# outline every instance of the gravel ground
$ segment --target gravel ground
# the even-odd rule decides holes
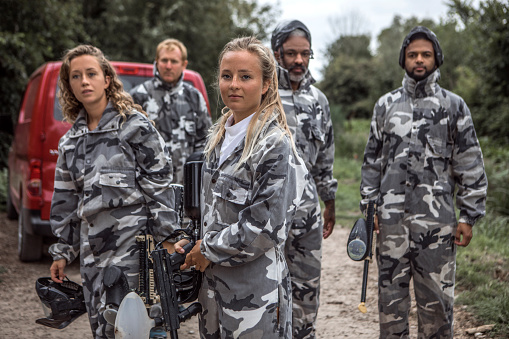
[[[376,263],[370,264],[366,306],[369,311],[365,314],[358,311],[362,280],[362,263],[350,260],[346,253],[346,241],[349,233],[348,229],[337,226],[330,238],[324,241],[321,301],[317,324],[318,338],[356,338],[367,339],[378,338],[377,292],[376,281]],[[35,290],[35,282],[38,277],[48,276],[51,259],[46,256],[41,262],[31,263],[22,263],[17,258],[17,221],[7,220],[5,212],[0,214],[0,339],[46,338],[50,339],[85,338],[92,338],[86,314],[61,331],[35,324],[36,319],[44,315]],[[481,325],[473,322],[467,310],[462,307],[455,307],[455,338],[461,339],[474,338],[474,335],[465,335],[465,329]],[[179,339],[192,339],[199,338],[196,316],[180,326]],[[65,269],[71,280],[79,282],[79,266],[75,262]],[[417,338],[415,313],[416,309],[414,305],[411,312],[411,338]],[[488,338],[486,335],[475,338]]]

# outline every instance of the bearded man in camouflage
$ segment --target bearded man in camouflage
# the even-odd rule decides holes
[[[337,188],[337,180],[333,178],[334,144],[333,130],[328,101],[324,94],[312,85],[315,81],[309,71],[308,66],[313,54],[311,47],[311,34],[307,27],[299,20],[280,23],[273,32],[271,42],[274,55],[279,64],[278,71],[279,91],[289,127],[300,155],[304,160],[310,176],[301,204],[298,208],[286,243],[285,254],[292,280],[293,309],[293,338],[315,338],[315,324],[319,303],[322,239],[327,237],[332,233],[335,222],[335,195]],[[322,221],[319,197],[324,201],[325,207]]]
[[[166,39],[157,46],[154,67],[154,78],[147,81],[133,88],[130,92],[135,103],[141,105],[155,125],[165,141],[173,162],[173,183],[183,184],[183,166],[189,156],[195,152],[202,151],[204,147],[208,130],[212,123],[205,101],[201,93],[190,84],[184,82],[184,71],[188,64],[187,55],[187,50],[183,43],[175,39]]]
[[[443,62],[443,55],[437,36],[425,27],[417,26],[406,36],[401,47],[399,63],[406,72],[402,87],[384,95],[376,103],[362,167],[361,208],[365,212],[368,201],[373,199],[378,207],[374,224],[377,231],[377,257],[379,273],[379,300],[380,338],[409,338],[408,316],[411,304],[409,291],[410,279],[413,278],[418,316],[418,338],[453,338],[453,312],[455,273],[456,246],[467,246],[472,238],[472,228],[476,221],[485,214],[487,183],[482,154],[468,107],[461,97],[440,87],[437,83],[440,77],[439,67]],[[457,221],[453,202],[456,188],[456,205],[460,212]]]

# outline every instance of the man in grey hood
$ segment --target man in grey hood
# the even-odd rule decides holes
[[[173,183],[183,184],[183,166],[187,158],[195,152],[203,150],[208,130],[212,123],[205,101],[201,93],[190,84],[184,82],[184,71],[187,66],[187,50],[183,43],[175,39],[166,39],[157,46],[154,67],[154,77],[132,89],[130,93],[137,104],[141,105],[155,125],[165,141],[173,162]]]
[[[410,280],[413,279],[417,309],[419,338],[453,338],[453,310],[456,260],[456,246],[467,246],[472,238],[472,228],[477,220],[485,215],[487,183],[482,154],[469,109],[461,97],[440,87],[437,82],[440,77],[440,67],[445,59],[436,35],[426,27],[417,26],[405,37],[400,52],[399,63],[406,72],[402,87],[384,95],[376,102],[361,172],[361,209],[364,213],[369,200],[375,201],[377,208],[375,220],[375,229],[378,233],[376,254],[379,273],[379,298],[380,338],[409,338],[408,318],[411,302],[409,290]],[[455,218],[454,197],[459,211],[459,219]]]
[[[291,275],[293,304],[293,338],[315,338],[316,334],[315,324],[319,303],[322,239],[329,237],[333,230],[335,222],[335,195],[337,188],[337,181],[333,176],[334,148],[334,137],[328,101],[324,94],[312,84],[315,82],[308,69],[309,62],[313,55],[310,30],[301,22],[294,20],[279,24],[273,32],[271,42],[273,52],[278,64],[279,93],[283,104],[288,125],[298,150],[305,163],[310,175],[302,201],[298,208],[286,243],[285,254]],[[325,208],[322,219],[319,197],[324,202]]]

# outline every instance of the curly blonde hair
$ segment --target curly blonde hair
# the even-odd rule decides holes
[[[265,124],[270,120],[275,120],[278,125],[283,131],[290,138],[293,150],[296,151],[291,132],[288,127],[286,118],[278,90],[277,66],[270,50],[266,47],[255,37],[242,37],[234,39],[227,43],[219,56],[218,69],[219,74],[220,65],[225,54],[229,52],[246,51],[257,57],[259,61],[262,74],[262,79],[263,83],[269,82],[269,86],[267,92],[261,96],[259,105],[254,116],[249,123],[245,140],[245,146],[237,168],[250,157],[256,145]],[[217,124],[210,130],[209,137],[204,152],[208,160],[214,149],[220,142],[225,132],[225,125],[227,120],[233,113],[229,107],[222,108],[222,115]],[[218,86],[220,76],[218,73],[216,86]]]
[[[118,76],[114,68],[104,55],[101,50],[96,47],[89,45],[80,45],[67,51],[62,60],[62,65],[60,69],[58,85],[60,90],[58,96],[62,111],[64,120],[73,123],[75,122],[79,113],[83,108],[83,104],[79,102],[73,93],[71,87],[69,80],[70,74],[70,64],[73,59],[80,56],[87,55],[93,56],[97,59],[105,77],[110,77],[110,84],[106,90],[106,97],[125,120],[127,114],[131,114],[134,109],[146,115],[141,106],[134,103],[131,96],[123,90],[123,85]]]

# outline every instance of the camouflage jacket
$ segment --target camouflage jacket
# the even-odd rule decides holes
[[[207,133],[212,123],[204,98],[198,90],[183,80],[183,74],[175,86],[166,83],[161,80],[154,65],[155,77],[133,88],[130,92],[135,102],[141,105],[155,125],[165,141],[173,162],[173,182],[183,185],[183,166],[186,160],[192,153],[203,150],[206,140]]]
[[[217,297],[227,303],[225,307],[234,309],[253,310],[253,319],[261,317],[255,309],[271,309],[281,305],[281,316],[291,314],[291,307],[288,303],[291,299],[291,288],[289,284],[289,274],[284,255],[284,245],[297,207],[307,181],[307,170],[302,159],[293,152],[289,138],[285,136],[272,120],[268,122],[251,156],[240,168],[236,169],[244,147],[244,139],[235,149],[225,161],[218,167],[221,144],[219,144],[204,165],[202,195],[202,211],[203,239],[200,250],[211,263],[205,272],[206,278],[213,283]],[[286,299],[286,306],[279,303]],[[291,321],[291,317],[279,321]]]
[[[337,188],[337,181],[333,176],[333,167],[335,147],[333,129],[328,101],[324,94],[312,84],[315,82],[309,72],[302,81],[298,90],[293,92],[287,70],[279,66],[278,71],[279,91],[285,112],[288,125],[291,131],[298,150],[306,165],[316,186],[317,193],[323,201],[334,200]]]
[[[452,198],[457,187],[456,204],[461,213],[459,221],[473,225],[478,218],[484,216],[487,190],[487,179],[485,174],[482,153],[477,139],[469,109],[463,99],[451,92],[441,88],[437,83],[441,71],[437,70],[419,83],[406,75],[403,81],[403,86],[381,97],[375,105],[368,142],[366,148],[362,168],[361,197],[361,209],[365,209],[368,200],[373,199],[377,201],[379,217],[382,223],[395,224],[406,215],[417,215],[419,219],[449,224],[457,222]]]
[[[87,246],[93,253],[98,262],[108,261],[113,251],[123,250],[127,252],[134,243],[135,236],[149,224],[150,230],[157,240],[161,240],[172,232],[178,218],[173,208],[174,196],[169,188],[172,175],[172,166],[164,141],[150,121],[143,115],[137,112],[127,115],[125,122],[109,102],[96,129],[90,131],[87,126],[85,112],[82,110],[73,126],[59,141],[59,155],[56,167],[54,191],[52,202],[50,220],[53,232],[59,239],[59,243],[52,245],[50,252],[55,260],[64,258],[71,263],[79,253],[80,246]]]

